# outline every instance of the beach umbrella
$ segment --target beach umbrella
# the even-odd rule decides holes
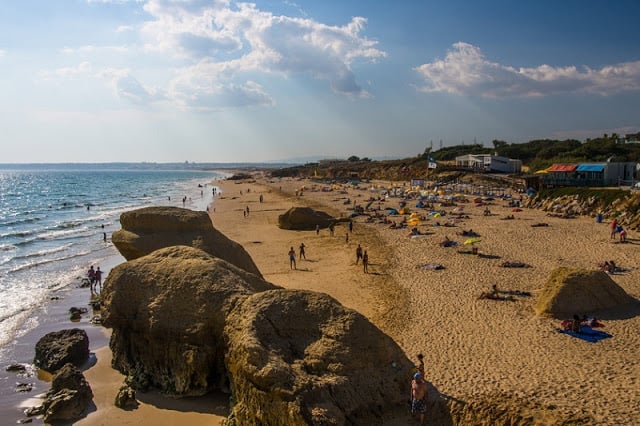
[[[472,238],[470,238],[464,241],[464,245],[472,245],[481,241],[481,239],[476,237]]]

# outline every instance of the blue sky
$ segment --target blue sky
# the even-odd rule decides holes
[[[619,0],[456,1],[318,0],[238,2],[223,0],[25,0],[0,2],[0,122],[2,146],[0,163],[149,161],[164,162],[258,162],[310,157],[403,157],[419,155],[426,148],[477,142],[490,146],[493,139],[519,143],[539,138],[586,138],[614,132],[620,134],[640,132],[640,33],[637,29],[640,2]]]

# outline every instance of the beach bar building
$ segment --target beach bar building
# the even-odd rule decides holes
[[[600,163],[568,163],[554,164],[546,170],[546,173],[541,175],[544,186],[615,186],[624,185],[637,180],[637,173],[636,169],[637,163],[633,162],[604,162]]]
[[[487,154],[466,154],[468,155],[459,156],[455,158],[456,167],[461,168],[466,168],[490,172],[511,173],[520,173],[522,168],[522,161],[517,159],[512,159],[495,155]]]

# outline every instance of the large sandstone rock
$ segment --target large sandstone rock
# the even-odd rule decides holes
[[[89,352],[89,341],[86,331],[77,328],[64,330],[48,333],[39,340],[36,345],[34,363],[38,367],[53,374],[67,363],[71,363],[76,366],[80,366],[88,360]]]
[[[210,218],[207,213],[174,207],[147,207],[123,213],[120,218],[122,229],[113,233],[112,240],[115,246],[127,260],[132,260],[148,254],[160,248],[178,245],[186,245],[198,248],[214,256],[225,260],[242,269],[260,276],[260,271],[244,248],[214,228]]]
[[[290,290],[276,290],[256,294],[246,299],[229,316],[226,331],[228,342],[227,366],[232,384],[234,406],[227,424],[240,425],[252,424],[279,425],[369,425],[382,424],[384,418],[400,407],[406,410],[412,365],[397,344],[360,314],[343,306],[328,295],[308,291]]]
[[[321,228],[327,228],[332,223],[337,220],[325,212],[314,210],[308,207],[293,207],[278,217],[278,225],[281,229],[294,230],[315,230],[317,225]]]
[[[255,275],[195,248],[184,246],[174,246],[161,249],[143,257],[122,264],[111,270],[105,284],[102,295],[104,304],[103,324],[113,329],[110,344],[113,354],[113,366],[130,377],[130,382],[140,389],[147,383],[175,396],[200,395],[214,389],[226,389],[227,383],[224,356],[226,349],[222,335],[227,315],[237,303],[255,292],[278,288]]]
[[[638,302],[629,295],[603,271],[581,270],[566,268],[558,268],[552,271],[534,307],[537,314],[559,318],[570,317],[575,314],[586,315],[621,307]]]
[[[53,376],[51,390],[47,392],[43,406],[44,419],[46,423],[53,423],[72,420],[81,417],[88,407],[92,400],[93,396],[91,388],[80,370],[70,363],[66,364]]]

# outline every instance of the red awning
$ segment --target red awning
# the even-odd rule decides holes
[[[550,172],[571,172],[575,171],[578,166],[577,164],[554,164],[547,170]]]

